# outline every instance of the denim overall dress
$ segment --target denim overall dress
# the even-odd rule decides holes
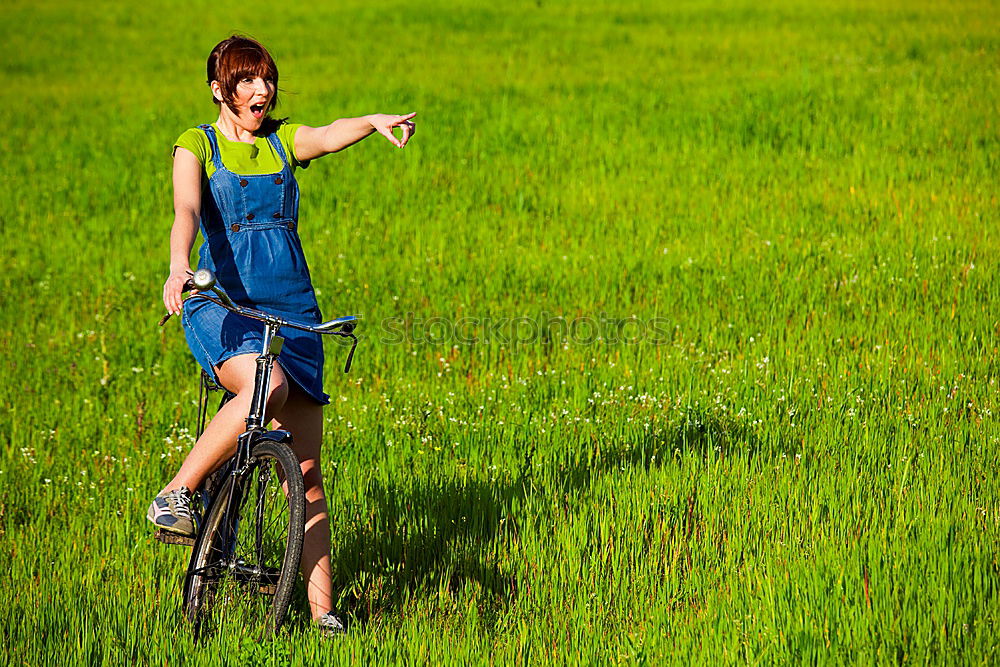
[[[289,320],[318,325],[322,320],[298,234],[299,190],[285,151],[275,132],[266,138],[281,159],[282,169],[277,173],[262,175],[239,175],[223,166],[214,127],[201,125],[210,142],[215,170],[202,197],[201,230],[204,241],[199,251],[198,267],[210,269],[216,274],[218,285],[235,303],[278,315]],[[183,323],[187,342],[200,367],[218,380],[214,369],[231,357],[244,354],[259,355],[262,349],[263,324],[235,314],[207,300],[195,298],[184,301]],[[286,340],[277,361],[288,377],[320,404],[330,401],[323,390],[323,349],[320,335],[285,327],[279,333]]]

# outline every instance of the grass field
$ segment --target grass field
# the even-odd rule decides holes
[[[317,11],[249,0],[196,5],[12,1],[0,7],[4,107],[0,324],[0,636],[7,663],[227,664],[450,663],[995,663],[1000,657],[1000,462],[998,217],[1000,10],[995,2],[801,1],[336,3]],[[170,148],[183,129],[215,119],[202,68],[210,47],[235,28],[269,45],[282,71],[282,115],[313,125],[361,113],[419,111],[417,136],[403,152],[376,137],[302,171],[302,236],[325,315],[361,314],[364,335],[350,376],[340,373],[345,350],[328,344],[325,470],[332,507],[336,588],[352,628],[342,640],[320,641],[299,593],[286,633],[265,642],[253,628],[232,628],[196,646],[180,617],[180,586],[188,550],[152,541],[144,510],[191,444],[198,376],[177,323],[158,329],[171,223]]]

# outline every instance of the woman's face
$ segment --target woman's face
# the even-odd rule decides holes
[[[266,114],[271,101],[276,91],[276,87],[273,81],[259,77],[248,76],[242,78],[237,85],[236,94],[233,101],[238,113],[234,114],[227,104],[221,104],[222,113],[230,115],[236,123],[247,130],[254,131],[259,128]],[[217,99],[221,99],[221,92],[218,87],[218,82],[212,83]]]

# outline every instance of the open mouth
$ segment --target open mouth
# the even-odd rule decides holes
[[[250,106],[251,113],[255,118],[259,119],[263,117],[265,110],[265,104],[255,104]]]

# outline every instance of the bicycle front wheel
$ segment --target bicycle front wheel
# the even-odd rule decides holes
[[[195,628],[196,636],[205,631],[208,624],[214,629],[229,626],[243,630],[263,624],[272,632],[279,627],[286,614],[299,568],[304,532],[305,498],[303,481],[298,460],[287,445],[267,440],[252,447],[249,467],[241,475],[229,477],[218,492],[206,516],[194,546],[184,586],[184,612]]]

